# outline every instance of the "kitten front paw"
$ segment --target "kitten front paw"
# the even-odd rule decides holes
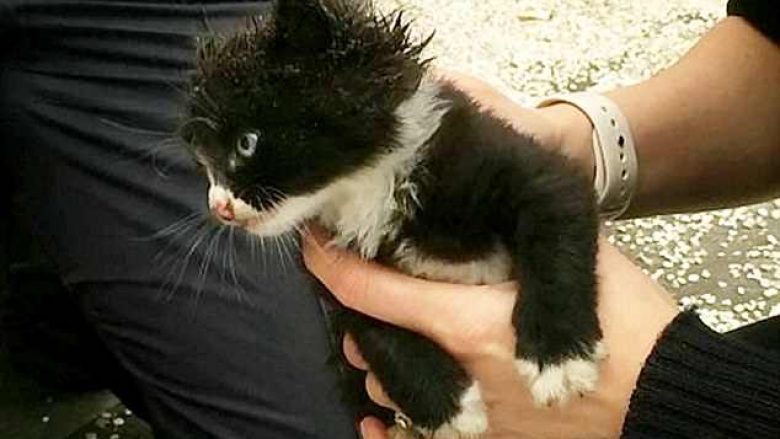
[[[482,399],[478,383],[474,382],[460,398],[459,405],[460,409],[457,415],[435,431],[429,435],[433,439],[476,439],[488,430],[488,425],[487,413],[485,404]]]
[[[595,390],[599,375],[599,362],[606,356],[606,352],[601,342],[597,342],[594,347],[591,354],[573,357],[554,363],[542,363],[541,369],[538,360],[530,359],[518,359],[516,365],[518,372],[527,379],[530,391],[537,406],[546,406],[563,404],[573,396],[579,396]]]
[[[434,429],[415,427],[413,432],[409,429],[401,428],[397,425],[392,428],[391,439],[476,439],[488,430],[487,410],[477,383],[473,382],[459,399],[459,409],[457,414],[446,422]]]

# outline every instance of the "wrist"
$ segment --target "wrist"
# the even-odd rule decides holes
[[[620,217],[626,212],[636,190],[638,178],[638,163],[635,145],[628,121],[616,103],[602,94],[590,92],[582,92],[548,97],[537,105],[544,108],[561,102],[573,107],[589,120],[593,128],[591,132],[594,167],[593,185],[601,219],[612,220]],[[583,124],[578,122],[567,112],[568,121],[576,123],[563,126],[562,136],[575,135],[568,139],[562,138],[562,142],[578,142],[574,145],[563,144],[569,148],[577,148],[573,151],[582,152],[583,134],[582,130]]]
[[[606,346],[609,354],[602,366],[600,384],[597,388],[596,399],[604,404],[606,418],[603,422],[612,430],[620,430],[629,407],[629,402],[644,366],[664,330],[675,318],[679,312],[673,297],[646,274],[617,248],[607,242],[606,237],[600,236],[597,271],[599,281],[598,290],[598,312]]]
[[[595,162],[593,154],[593,126],[587,116],[575,107],[566,103],[557,103],[537,110],[554,128],[551,132],[548,145],[554,145],[561,153],[572,161],[589,179],[593,179],[595,175]]]

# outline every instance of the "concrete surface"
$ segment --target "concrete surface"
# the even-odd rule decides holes
[[[108,391],[82,393],[64,392],[49,388],[25,376],[10,366],[10,362],[4,356],[0,355],[0,427],[0,438],[15,439],[61,439],[69,436],[82,429],[85,425],[89,425],[96,415],[110,410],[118,405],[118,400]]]

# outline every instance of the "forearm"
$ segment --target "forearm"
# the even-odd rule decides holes
[[[678,63],[645,82],[607,93],[619,106],[629,121],[637,148],[639,163],[639,179],[636,193],[626,217],[721,207],[766,199],[780,194],[780,48],[740,18],[730,17],[718,24]],[[562,127],[561,134],[564,147],[589,172],[593,172],[590,145],[591,126],[583,115],[569,105],[560,104],[541,110]]]

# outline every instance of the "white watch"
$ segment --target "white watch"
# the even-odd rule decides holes
[[[636,151],[634,142],[627,119],[613,101],[602,95],[588,92],[583,92],[566,95],[548,97],[538,104],[539,108],[559,103],[567,103],[578,109],[587,116],[593,126],[593,150],[595,169],[594,187],[601,217],[608,220],[619,218],[628,208],[637,186],[638,166]]]

